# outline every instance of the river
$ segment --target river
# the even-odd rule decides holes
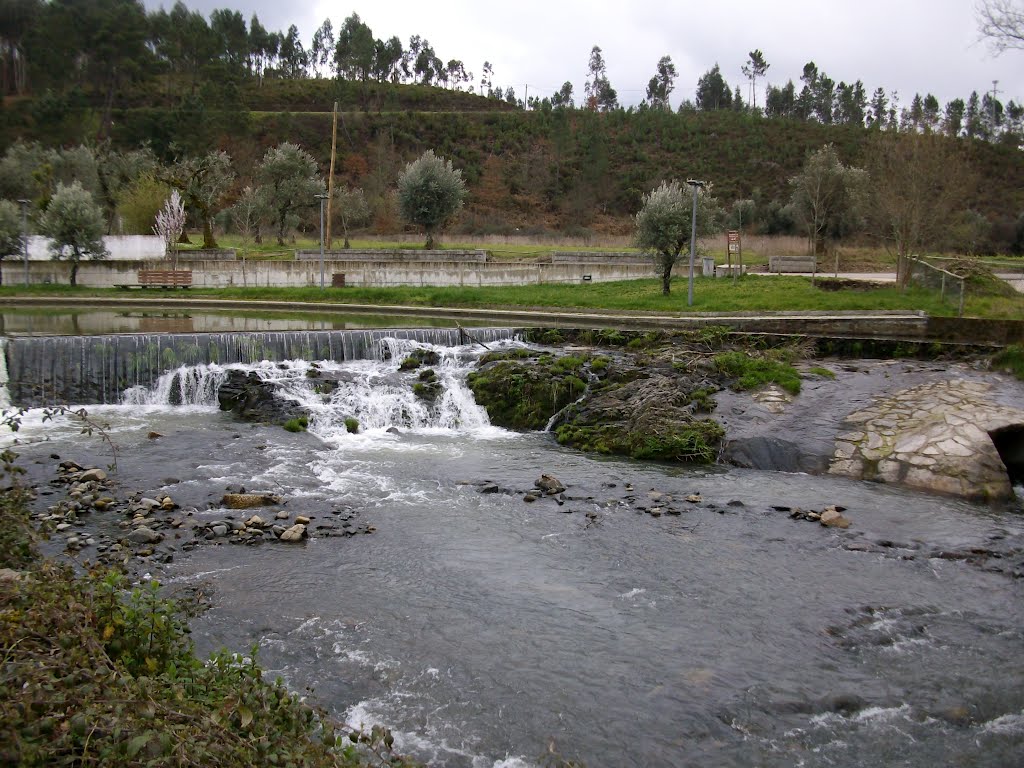
[[[249,547],[207,542],[149,570],[172,589],[206,583],[213,596],[211,609],[191,623],[198,650],[257,648],[262,665],[354,725],[381,722],[395,730],[398,747],[434,766],[540,766],[554,751],[590,766],[1009,766],[1024,763],[1024,580],[1011,576],[1023,566],[1024,524],[1018,509],[988,507],[845,479],[723,468],[691,468],[588,456],[558,447],[547,433],[520,435],[491,427],[463,383],[477,352],[470,347],[438,348],[443,395],[433,407],[416,399],[397,362],[419,342],[394,341],[387,356],[318,366],[341,384],[330,396],[319,395],[307,362],[241,364],[312,406],[309,434],[240,424],[213,405],[219,366],[191,366],[129,393],[122,404],[90,407],[119,444],[117,479],[125,492],[165,490],[203,521],[227,515],[217,501],[228,487],[274,491],[287,499],[286,510],[313,517],[313,528],[343,513],[376,528],[371,535]],[[107,463],[103,447],[66,421],[43,425],[35,411],[25,419],[23,455],[40,477],[53,468],[55,455]],[[844,531],[790,518],[787,507],[820,508],[841,504],[853,527]],[[543,472],[568,486],[563,498],[524,499]],[[168,391],[178,388],[186,404],[170,407]],[[360,420],[360,434],[349,434],[344,418]]]

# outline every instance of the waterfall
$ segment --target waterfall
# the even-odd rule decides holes
[[[117,403],[126,397],[134,403],[142,396],[159,398],[151,388],[169,372],[178,372],[177,385],[173,378],[165,382],[169,390],[175,386],[183,400],[162,400],[171,403],[190,401],[189,387],[197,387],[215,393],[219,366],[292,360],[325,361],[381,360],[393,353],[393,342],[408,341],[448,348],[466,342],[466,334],[459,328],[418,329],[170,334],[137,334],[94,336],[10,337],[3,348],[8,376],[9,402],[27,408],[68,403],[76,404]],[[473,338],[488,343],[513,338],[517,332],[511,329],[479,328],[470,331]],[[212,366],[203,373],[197,369],[203,365]]]
[[[343,361],[311,361],[296,359],[279,362],[264,360],[255,363],[205,364],[179,367],[161,374],[151,387],[134,387],[125,392],[124,403],[130,405],[176,405],[216,407],[218,388],[232,369],[254,374],[278,396],[299,403],[309,416],[309,430],[331,443],[349,438],[348,420],[358,421],[359,433],[380,433],[392,429],[421,431],[432,430],[481,432],[491,428],[485,410],[477,404],[466,384],[466,377],[482,350],[473,346],[448,347],[392,337],[380,339],[378,351],[373,357]],[[401,370],[401,363],[415,351],[426,352],[436,356],[436,361],[408,371]],[[422,383],[420,374],[428,368],[434,372],[436,387],[431,396],[424,397],[417,393],[417,384]]]

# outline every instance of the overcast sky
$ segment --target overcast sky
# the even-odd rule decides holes
[[[992,80],[998,80],[999,100],[1024,102],[1024,51],[1009,51],[996,58],[978,37],[973,0],[701,0],[634,0],[630,2],[598,0],[520,0],[514,4],[459,0],[430,3],[419,0],[378,0],[351,6],[325,0],[292,3],[270,0],[184,0],[188,7],[206,14],[218,7],[242,11],[247,21],[255,11],[266,28],[282,32],[295,23],[307,47],[314,31],[329,17],[336,33],[345,18],[356,11],[378,39],[398,36],[405,46],[414,33],[430,41],[439,59],[461,59],[478,86],[484,60],[492,62],[494,86],[514,87],[517,95],[549,96],[567,80],[573,83],[577,105],[582,99],[590,50],[596,44],[603,50],[609,79],[623,105],[638,104],[661,56],[670,55],[679,72],[671,104],[693,97],[697,79],[717,62],[730,86],[740,85],[747,99],[747,87],[740,70],[750,50],[761,49],[769,65],[767,81],[780,86],[791,78],[798,86],[804,63],[811,61],[836,82],[862,80],[869,95],[877,86],[899,93],[901,106],[907,106],[915,93],[933,93],[943,105],[951,99],[992,90]],[[174,0],[146,0],[147,6],[171,8]],[[764,84],[759,82],[757,103],[764,105]]]

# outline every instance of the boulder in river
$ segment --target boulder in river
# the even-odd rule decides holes
[[[227,493],[222,497],[221,504],[228,509],[246,509],[277,505],[282,503],[282,499],[278,496],[273,494],[253,493]]]
[[[273,384],[262,380],[255,372],[247,372],[239,370],[231,370],[218,390],[218,399],[221,410],[232,412],[241,419],[248,422],[281,424],[307,415],[305,409],[296,401],[279,396]]]

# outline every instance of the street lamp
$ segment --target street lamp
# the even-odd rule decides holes
[[[21,205],[22,221],[22,244],[24,268],[24,281],[25,287],[29,285],[28,241],[27,222],[27,207],[30,201],[26,199],[19,199],[17,202]]]
[[[314,197],[320,200],[320,287],[322,291],[325,287],[324,266],[324,201],[328,199],[330,195],[324,194],[316,194]]]
[[[688,306],[692,306],[694,298],[695,245],[696,237],[696,232],[698,196],[699,189],[705,187],[708,182],[692,179],[688,179],[686,183],[693,188],[693,200],[689,270],[688,295]]]

